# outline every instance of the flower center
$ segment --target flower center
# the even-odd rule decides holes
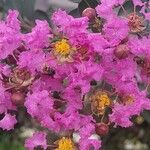
[[[129,105],[133,103],[134,101],[134,99],[132,95],[126,95],[128,96],[124,96],[122,99],[124,105]]]
[[[55,45],[55,51],[56,53],[61,55],[62,56],[68,56],[69,55],[71,51],[71,47],[66,39],[62,39],[62,40],[56,42]]]
[[[109,106],[110,106],[111,102],[111,100],[106,92],[98,91],[96,94],[91,97],[92,104],[91,107],[92,105],[92,110],[95,114],[100,115],[98,114],[103,115],[104,112],[106,107]]]
[[[144,25],[144,21],[143,17],[138,16],[136,13],[132,13],[127,16],[127,17],[129,21],[128,24],[131,32],[135,33],[143,31],[146,27]]]
[[[58,148],[55,150],[74,150],[74,145],[71,139],[63,137],[63,138],[58,141]]]

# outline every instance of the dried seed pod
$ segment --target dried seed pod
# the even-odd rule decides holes
[[[26,68],[15,68],[9,78],[9,84],[17,89],[22,88],[20,87],[25,87],[30,85],[34,79],[34,78],[31,74],[29,70]]]
[[[128,24],[131,32],[136,33],[140,32],[144,30],[145,30],[146,27],[144,25],[144,18],[139,16],[135,13],[130,13],[132,14],[129,14],[127,18],[128,20]]]

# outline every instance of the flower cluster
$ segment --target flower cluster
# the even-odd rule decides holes
[[[126,0],[101,0],[101,3],[95,9],[89,8],[83,12],[83,17],[75,18],[69,15],[64,11],[60,9],[53,13],[51,20],[54,28],[50,28],[47,21],[36,20],[36,24],[30,33],[21,33],[21,23],[18,19],[19,13],[14,10],[10,10],[5,21],[0,21],[0,97],[0,114],[4,116],[0,123],[0,127],[4,130],[12,130],[17,122],[14,113],[18,111],[18,107],[24,107],[29,115],[38,121],[41,126],[55,133],[60,134],[60,138],[51,145],[47,145],[46,133],[41,131],[34,133],[33,136],[26,140],[25,146],[28,150],[32,150],[39,145],[45,150],[49,147],[56,150],[88,150],[92,148],[99,150],[101,146],[101,142],[100,137],[108,133],[110,125],[125,127],[129,127],[133,125],[133,116],[140,115],[143,110],[150,110],[149,88],[150,80],[150,36],[147,30],[147,26],[150,19],[150,13],[147,12],[148,3],[140,0],[132,0],[133,6],[133,11],[129,13],[122,7]],[[116,8],[120,8],[123,12],[122,15],[117,15]],[[79,139],[74,138],[75,134]],[[140,6],[141,10],[136,8]]]

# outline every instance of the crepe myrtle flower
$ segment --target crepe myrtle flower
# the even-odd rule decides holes
[[[9,10],[8,15],[5,20],[0,21],[0,113],[1,117],[0,124],[0,128],[7,131],[14,129],[17,122],[16,116],[20,111],[19,107],[24,107],[31,118],[34,118],[44,131],[37,131],[25,141],[25,149],[30,150],[37,148],[60,150],[88,150],[92,149],[96,150],[100,150],[102,144],[101,137],[107,135],[112,127],[118,126],[127,128],[135,124],[131,117],[138,116],[145,110],[150,110],[149,90],[150,76],[150,62],[149,58],[150,54],[150,42],[149,33],[146,33],[146,24],[149,20],[149,13],[147,10],[149,3],[138,0],[131,0],[134,6],[133,11],[129,13],[124,9],[125,0],[101,0],[101,3],[94,9],[89,7],[83,11],[82,17],[75,18],[64,11],[60,9],[56,10],[51,17],[52,27],[50,28],[47,21],[35,20],[36,25],[27,33],[21,32],[21,23],[18,18],[19,13],[14,10]],[[96,34],[90,26],[92,21],[96,19],[102,20],[102,25]],[[49,141],[47,134],[55,132],[59,136],[53,141]],[[122,8],[123,14],[118,16],[115,11],[116,6]],[[78,135],[78,139],[73,138],[76,133]],[[140,12],[137,11],[140,5]],[[144,85],[142,88],[138,85]]]

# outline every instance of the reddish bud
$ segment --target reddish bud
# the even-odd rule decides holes
[[[142,68],[142,74],[147,75],[145,76],[150,77],[150,61],[146,60],[145,61],[145,62]]]
[[[108,125],[103,123],[100,123],[96,125],[96,133],[101,136],[103,136],[107,134],[108,134],[109,130],[109,129]]]
[[[126,44],[122,44],[118,46],[117,46],[114,52],[114,55],[119,59],[124,59],[128,57],[129,53],[129,49],[127,45]]]
[[[15,92],[17,93],[13,93],[11,96],[11,99],[14,104],[18,106],[22,106],[24,104],[25,96],[24,94],[20,92]]]
[[[90,19],[88,20],[92,20],[96,17],[96,13],[95,9],[91,8],[86,8],[82,13],[83,18],[84,17],[88,17]]]

